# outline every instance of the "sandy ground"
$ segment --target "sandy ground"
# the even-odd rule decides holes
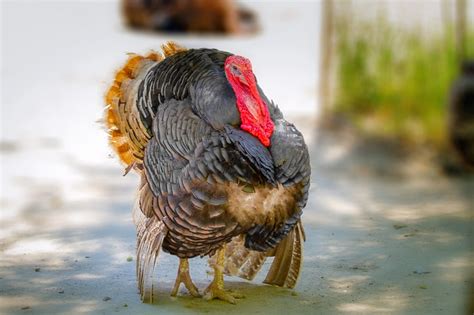
[[[189,46],[212,46],[239,52],[251,58],[267,93],[296,119],[296,125],[303,130],[311,151],[313,172],[311,195],[303,216],[307,237],[302,275],[295,291],[261,285],[267,265],[255,281],[248,282],[228,277],[228,287],[240,290],[247,297],[234,306],[218,301],[208,302],[190,297],[183,291],[179,298],[169,298],[177,267],[177,258],[162,254],[156,277],[157,302],[153,305],[142,304],[137,293],[134,261],[135,233],[130,214],[138,179],[132,174],[122,178],[122,168],[110,155],[104,132],[95,121],[100,117],[101,98],[114,69],[120,64],[126,51],[143,51],[155,47],[167,37],[127,32],[122,29],[113,3],[2,2],[2,106],[0,160],[1,169],[0,290],[0,314],[7,314],[190,314],[194,313],[265,314],[391,313],[396,314],[463,314],[471,282],[469,276],[473,266],[472,247],[474,191],[474,179],[470,177],[451,179],[442,176],[420,158],[402,162],[390,159],[350,138],[318,133],[314,127],[315,80],[316,32],[318,5],[309,2],[252,4],[262,15],[265,32],[255,37],[231,39],[202,37],[177,39]],[[191,272],[199,288],[204,289],[211,280],[205,258],[191,260]],[[292,63],[278,62],[291,56]]]

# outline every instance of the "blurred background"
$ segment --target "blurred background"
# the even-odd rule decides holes
[[[369,1],[193,0],[26,1],[1,1],[0,224],[0,313],[71,314],[135,314],[240,313],[282,314],[372,313],[411,314],[472,314],[474,263],[473,217],[474,204],[474,0]],[[188,48],[212,47],[249,57],[262,90],[280,107],[287,118],[303,132],[312,157],[312,187],[303,218],[307,235],[304,266],[299,284],[294,291],[261,285],[262,275],[252,283],[229,278],[231,288],[240,290],[248,297],[232,307],[218,301],[210,303],[184,295],[176,299],[168,297],[177,271],[177,258],[162,254],[155,279],[158,301],[153,305],[142,304],[137,293],[134,266],[135,232],[131,218],[138,178],[132,173],[123,178],[123,168],[111,150],[102,122],[104,93],[129,53],[148,53],[170,39]],[[206,259],[192,259],[191,272],[200,289],[212,279],[206,272]]]

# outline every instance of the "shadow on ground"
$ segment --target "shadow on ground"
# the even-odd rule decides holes
[[[320,133],[311,146],[313,177],[310,198],[304,216],[306,235],[304,266],[299,283],[294,291],[259,284],[270,262],[265,265],[263,271],[253,283],[229,278],[228,287],[242,292],[247,297],[234,306],[218,301],[209,302],[189,297],[183,289],[181,297],[173,298],[168,295],[176,275],[177,259],[166,254],[161,256],[155,279],[155,305],[142,304],[137,293],[134,261],[135,233],[131,218],[135,190],[138,180],[133,174],[122,178],[122,169],[112,163],[101,165],[81,164],[67,156],[61,161],[76,174],[76,180],[53,184],[25,177],[12,179],[13,184],[23,188],[25,199],[20,201],[2,200],[2,207],[11,213],[2,222],[0,277],[0,312],[10,314],[105,313],[167,314],[174,313],[236,313],[277,314],[374,313],[425,314],[463,313],[470,285],[469,272],[472,268],[472,210],[474,181],[472,177],[446,178],[417,160],[384,164],[376,150],[368,151],[339,136]],[[203,290],[211,280],[205,259],[192,259],[191,272],[199,288]],[[375,171],[367,161],[379,161],[378,170],[400,164],[402,170]]]

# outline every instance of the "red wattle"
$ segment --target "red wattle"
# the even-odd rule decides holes
[[[269,113],[268,107],[262,99],[258,91],[255,77],[252,71],[250,61],[244,57],[238,56],[231,56],[226,59],[225,66],[225,71],[228,81],[232,87],[236,97],[236,104],[240,113],[241,125],[241,129],[247,131],[258,139],[266,147],[270,146],[270,138],[273,132],[274,126]]]

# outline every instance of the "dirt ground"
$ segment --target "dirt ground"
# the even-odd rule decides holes
[[[64,200],[61,192],[65,187],[19,178],[13,184],[22,186],[25,191],[25,204],[17,214],[2,220],[2,234],[0,272],[0,312],[7,314],[113,313],[154,314],[220,313],[293,314],[359,313],[424,314],[464,314],[470,286],[469,273],[473,266],[472,251],[472,221],[474,181],[472,177],[446,178],[419,160],[409,160],[400,165],[375,151],[335,136],[311,136],[307,122],[297,123],[312,140],[311,148],[313,176],[310,198],[303,217],[307,238],[305,246],[304,266],[299,283],[293,291],[260,284],[268,264],[254,283],[228,277],[227,287],[240,290],[247,297],[234,306],[218,301],[208,302],[188,296],[183,289],[181,297],[172,298],[168,296],[177,268],[177,258],[166,255],[162,256],[159,264],[155,290],[158,297],[154,305],[141,304],[137,293],[134,262],[135,235],[130,215],[137,178],[133,176],[122,177],[119,167],[110,166],[97,168],[73,163],[71,167],[77,168],[83,175],[81,184],[70,188],[83,190],[86,196],[73,200]],[[211,280],[205,259],[191,259],[191,272],[199,288],[203,289]],[[3,143],[2,155],[21,157],[27,150],[8,151]],[[2,209],[9,209],[10,201],[2,199]],[[50,153],[55,154],[56,148],[49,148]],[[393,170],[382,166],[393,165]]]
[[[191,314],[200,313],[223,314],[466,314],[469,294],[472,290],[473,248],[474,177],[448,178],[438,172],[424,154],[401,160],[348,136],[317,131],[313,120],[294,114],[296,126],[304,132],[312,157],[312,183],[309,201],[303,217],[307,238],[305,245],[304,264],[299,283],[293,291],[261,284],[270,261],[253,283],[227,277],[227,286],[238,290],[246,296],[235,305],[193,298],[184,293],[175,299],[169,296],[177,268],[177,258],[165,254],[161,256],[155,277],[157,300],[154,305],[142,304],[137,293],[135,271],[135,231],[130,217],[138,179],[132,174],[122,177],[123,169],[109,154],[105,133],[95,121],[100,117],[102,94],[111,75],[110,70],[120,63],[128,47],[155,47],[164,39],[122,32],[115,17],[107,31],[96,27],[111,8],[110,3],[101,4],[91,11],[89,3],[70,2],[67,6],[53,2],[35,6],[33,2],[9,3],[3,7],[2,22],[16,32],[2,33],[4,63],[2,73],[5,94],[2,98],[2,138],[0,144],[1,183],[0,274],[0,314]],[[284,3],[273,6],[261,6],[264,22],[279,16],[283,22],[279,28],[264,34],[262,40],[272,46],[279,36],[303,43],[292,69],[280,68],[283,72],[302,72],[309,65],[301,60],[313,58],[315,49],[307,40],[315,35],[297,30],[298,38],[288,26],[300,21],[315,23],[309,13],[315,5],[302,2],[302,7],[296,10]],[[298,84],[292,85],[282,94],[277,94],[283,81],[277,81],[271,59],[287,55],[294,45],[275,48],[271,58],[255,53],[256,62],[265,75],[261,80],[279,103],[291,104],[291,95],[300,95],[302,104],[315,104],[314,76],[303,74]],[[182,39],[190,45],[219,46],[251,51],[256,39],[244,39],[228,42],[223,39]],[[191,260],[191,273],[201,291],[211,280],[205,258]],[[58,25],[67,30],[66,34],[57,33]],[[61,40],[62,46],[54,46],[53,42]],[[291,113],[290,104],[282,110]],[[268,49],[264,44],[254,49]]]

